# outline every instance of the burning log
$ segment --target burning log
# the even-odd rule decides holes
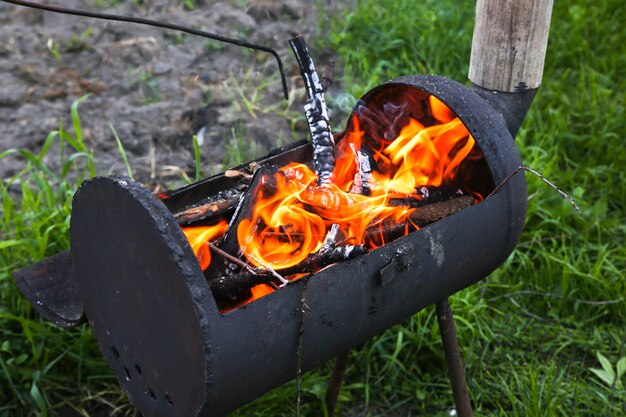
[[[365,232],[365,241],[370,241],[380,245],[404,235],[409,232],[418,228],[422,227],[456,213],[472,205],[474,201],[474,197],[470,195],[466,195],[445,201],[426,205],[415,209],[409,216],[406,222],[402,223],[393,223],[385,221],[368,227]]]
[[[223,216],[234,208],[240,200],[242,193],[238,192],[230,197],[195,206],[174,214],[174,217],[179,225],[186,225],[190,223],[215,217],[219,217]]]
[[[364,245],[339,245],[335,244],[341,239],[338,238],[340,231],[338,225],[333,225],[327,235],[322,246],[318,251],[311,254],[302,261],[296,265],[280,270],[281,274],[288,276],[303,273],[314,272],[324,267],[337,262],[341,262],[369,252]]]
[[[354,194],[366,195],[370,195],[370,184],[372,180],[372,171],[370,155],[365,149],[355,149],[351,143],[351,147],[355,155],[355,161],[357,169],[354,179],[353,185],[350,192]]]
[[[272,282],[272,276],[268,274],[255,273],[246,270],[236,275],[223,276],[209,281],[209,286],[214,297],[217,302],[221,300],[232,303],[236,303],[242,300],[250,297],[250,288],[260,284],[268,284]]]
[[[410,231],[434,222],[464,209],[472,205],[474,201],[474,196],[466,195],[446,201],[439,202],[416,208],[405,223],[393,224],[386,222],[368,227],[365,233],[365,240],[374,242],[389,241],[399,237]],[[368,252],[365,245],[334,245],[338,240],[339,227],[332,227],[321,249],[311,254],[301,262],[293,266],[279,270],[280,275],[287,277],[298,274],[315,272],[331,264],[348,260]],[[249,289],[260,284],[271,284],[275,276],[269,271],[257,268],[244,268],[239,273],[232,275],[226,275],[208,281],[215,298],[231,302],[236,302],[250,295]]]
[[[224,236],[222,244],[219,245],[221,249],[230,254],[235,254],[239,255],[240,249],[237,240],[237,229],[242,219],[250,216],[259,198],[265,193],[272,193],[271,184],[272,169],[267,167],[259,167],[255,173],[251,181],[248,189],[241,199],[229,224],[228,230]]]
[[[415,208],[450,200],[464,195],[463,191],[454,184],[443,184],[439,186],[426,186],[418,187],[417,194],[422,198],[407,197],[409,198],[391,198],[389,201],[389,205],[396,206],[406,206]]]
[[[366,254],[368,251],[364,245],[339,245],[325,249],[323,249],[310,255],[297,265],[281,270],[280,271],[284,276],[288,276],[303,273],[314,272],[329,265],[351,259],[360,255]]]
[[[456,184],[446,183],[439,186],[426,186],[418,187],[418,191],[419,195],[423,198],[423,201],[428,201],[429,204],[441,202],[449,200],[455,197],[463,196],[463,192]]]
[[[219,245],[219,249],[237,258],[242,252],[237,240],[237,229],[241,220],[247,217],[251,214],[259,196],[266,192],[271,192],[271,187],[268,187],[269,178],[271,177],[272,169],[265,167],[259,167],[255,173],[251,181],[248,189],[241,198],[228,226],[228,228]],[[217,261],[212,262],[205,272],[205,276],[209,282],[217,278],[229,276],[229,266],[233,262],[221,256],[222,261]]]
[[[411,223],[421,227],[439,220],[458,212],[472,205],[474,201],[474,197],[470,195],[463,196],[446,201],[430,204],[422,207],[416,208],[408,218]]]
[[[223,276],[209,281],[209,285],[215,298],[233,302],[240,300],[249,295],[249,289],[260,284],[269,284],[273,282],[274,276],[269,270],[257,269],[252,270],[248,269],[244,269],[237,274]],[[317,252],[311,254],[298,264],[278,271],[282,276],[289,276],[299,274],[316,272],[322,268],[338,262],[345,261],[368,252],[364,245],[342,245],[340,246],[324,247]]]
[[[324,94],[325,89],[317,73],[306,44],[304,40],[300,35],[288,41],[291,47],[299,64],[301,75],[304,81],[308,97],[309,97],[304,107],[305,113],[312,139],[314,171],[318,178],[317,185],[322,186],[328,184],[335,165],[334,142],[330,127],[329,120]]]
[[[277,276],[276,272],[270,269],[253,268],[238,259],[209,243],[210,249],[224,258],[242,267],[241,272],[235,275],[223,276],[208,282],[216,300],[225,300],[229,302],[236,302],[249,295],[249,289],[260,284],[273,284],[273,279]],[[368,252],[364,245],[353,245],[335,246],[335,242],[339,233],[339,227],[335,224],[329,232],[321,249],[310,255],[297,265],[280,270],[279,280],[283,286],[286,282],[283,276],[288,276],[305,273],[311,273],[331,264],[347,260]]]

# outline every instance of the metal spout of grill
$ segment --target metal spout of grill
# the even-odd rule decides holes
[[[307,305],[301,351],[302,370],[306,371],[410,317],[418,311],[484,278],[507,258],[518,241],[524,223],[526,208],[526,184],[523,176],[514,177],[494,195],[470,207],[361,256],[325,268],[245,306],[224,314],[220,313],[206,279],[172,212],[190,202],[232,186],[228,177],[220,174],[170,193],[161,199],[131,179],[99,177],[84,182],[74,197],[71,225],[71,253],[54,272],[66,279],[54,293],[32,290],[45,274],[39,265],[39,281],[25,272],[15,274],[22,289],[36,306],[54,310],[49,297],[67,297],[75,311],[57,311],[57,317],[75,318],[57,322],[62,325],[75,324],[83,308],[103,354],[135,406],[146,416],[169,416],[222,415],[295,377],[302,297]],[[501,117],[474,91],[446,78],[422,75],[402,77],[375,88],[360,99],[359,108],[393,102],[396,96],[410,94],[417,106],[431,94],[442,101],[462,120],[483,153],[483,189],[490,190],[521,164],[515,144]],[[278,150],[256,162],[259,166],[311,159],[311,144],[305,143]]]

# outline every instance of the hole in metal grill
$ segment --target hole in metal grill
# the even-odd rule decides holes
[[[140,377],[142,373],[142,369],[139,364],[135,364],[134,367],[135,370]]]
[[[164,396],[164,400],[171,406],[175,405],[174,404],[172,397],[168,394],[165,394]]]
[[[132,378],[130,371],[127,367],[122,368],[124,369],[126,379],[130,381]]]
[[[148,388],[147,393],[150,398],[154,400],[156,400],[156,395],[153,389],[152,388]]]
[[[119,359],[120,358],[120,354],[118,350],[115,348],[117,347],[111,346],[111,350],[113,354],[115,357],[115,358]]]

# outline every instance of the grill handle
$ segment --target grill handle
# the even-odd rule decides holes
[[[469,79],[476,85],[485,89],[511,93],[538,88],[541,83],[549,31],[553,0],[478,0],[476,6],[475,25],[474,29],[470,62]]]

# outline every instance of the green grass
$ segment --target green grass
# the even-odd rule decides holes
[[[10,276],[11,271],[69,248],[68,231],[72,196],[82,178],[95,174],[93,154],[84,143],[78,108],[81,98],[71,106],[72,133],[62,127],[48,135],[39,154],[30,153],[24,150],[10,149],[0,153],[0,160],[18,156],[24,161],[24,168],[12,178],[4,179],[0,187],[0,303],[0,416],[31,415],[50,415],[50,410],[65,407],[81,409],[85,406],[93,409],[122,396],[120,388],[115,387],[114,377],[100,358],[99,352],[89,329],[83,326],[73,331],[63,331],[42,320],[18,293]],[[46,163],[56,146],[62,163],[55,173]]]
[[[626,81],[619,75],[626,64],[625,8],[620,1],[576,2],[555,2],[543,84],[517,139],[525,164],[538,169],[574,196],[582,208],[579,213],[536,178],[528,177],[530,199],[526,228],[518,248],[505,264],[486,280],[454,296],[451,302],[457,319],[472,399],[478,416],[622,416],[626,414],[624,383],[606,384],[590,368],[601,368],[597,353],[605,354],[613,369],[626,354],[626,283],[623,276],[626,269],[625,174],[626,154],[621,143],[626,132],[623,97]],[[338,52],[344,67],[344,90],[357,97],[382,81],[410,73],[434,73],[461,81],[466,80],[473,23],[473,2],[433,1],[370,1],[360,1],[358,7],[336,20],[325,46]],[[453,405],[432,307],[420,313],[405,325],[395,327],[353,353],[342,405],[345,416],[364,410],[367,416],[399,415],[447,415]],[[292,383],[245,407],[238,415],[274,415],[275,402],[292,403]],[[303,388],[308,392],[305,415],[314,415],[321,406],[320,394],[330,367],[310,375]],[[290,415],[288,406],[277,414]]]
[[[626,356],[626,281],[625,217],[626,187],[625,177],[626,154],[621,143],[626,132],[623,95],[626,83],[620,74],[626,62],[625,6],[620,1],[580,2],[555,2],[543,84],[517,139],[525,164],[538,169],[575,197],[583,209],[578,213],[538,179],[528,177],[530,198],[526,228],[518,248],[504,265],[483,282],[453,297],[452,305],[458,318],[472,397],[479,415],[520,416],[600,415],[615,416],[625,415],[626,391],[616,383],[612,387],[593,374],[589,368],[600,368],[597,352],[605,354],[614,369],[620,357]],[[329,45],[344,58],[347,89],[361,93],[373,85],[399,75],[421,72],[434,73],[462,81],[466,79],[473,22],[473,2],[431,1],[363,1],[339,23]],[[432,311],[424,311],[406,325],[392,329],[364,349],[369,353],[374,346],[384,346],[373,356],[358,354],[348,382],[358,387],[348,408],[365,400],[371,415],[380,414],[404,401],[407,408],[431,415],[444,415],[451,402],[437,335],[421,328],[432,325]],[[387,358],[401,333],[405,342],[398,365],[386,370]],[[375,372],[364,372],[374,364],[378,365]]]
[[[609,384],[607,366],[619,375],[618,361],[626,355],[626,248],[626,173],[624,95],[626,80],[621,74],[626,66],[626,8],[621,0],[555,2],[543,84],[517,138],[525,164],[538,170],[575,197],[582,209],[579,213],[536,178],[528,176],[530,198],[526,229],[518,247],[504,265],[482,282],[455,295],[451,301],[456,316],[471,396],[478,416],[625,416],[626,376]],[[102,411],[117,415],[132,415],[132,410],[100,356],[88,326],[68,331],[58,329],[40,319],[17,292],[9,272],[67,248],[71,197],[81,177],[93,174],[93,156],[84,145],[77,111],[72,110],[72,133],[62,130],[49,136],[39,155],[13,149],[0,153],[0,160],[18,155],[25,161],[23,171],[1,182],[0,289],[0,416],[51,415],[65,407]],[[335,51],[344,73],[341,81],[347,93],[357,97],[376,84],[399,75],[424,72],[438,74],[461,81],[466,79],[473,22],[473,2],[388,0],[367,0],[332,22],[321,47]],[[447,416],[453,404],[433,308],[426,309],[404,324],[396,326],[353,351],[340,406],[341,415],[392,416],[420,415]],[[295,385],[292,381],[236,412],[235,416],[293,416],[295,409]],[[320,415],[331,363],[303,377],[303,416]],[[45,165],[52,146],[62,147],[63,165],[57,173]],[[254,96],[240,110],[258,114]],[[243,157],[239,148],[229,149],[228,161]],[[604,370],[605,379],[591,368]]]

